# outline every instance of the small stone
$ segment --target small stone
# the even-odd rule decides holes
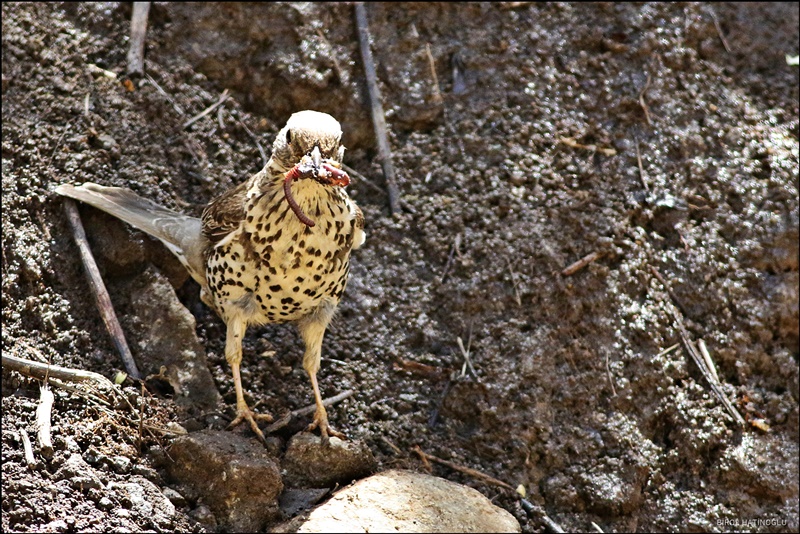
[[[363,441],[344,441],[335,437],[331,437],[328,445],[323,445],[320,436],[302,431],[290,440],[282,465],[286,473],[287,483],[297,487],[330,487],[337,483],[345,484],[368,475],[376,469],[377,465],[372,453]]]

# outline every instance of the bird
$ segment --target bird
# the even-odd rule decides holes
[[[351,179],[341,168],[345,147],[341,144],[342,130],[338,120],[326,113],[306,109],[293,114],[275,138],[270,159],[262,170],[209,202],[199,218],[185,215],[144,198],[126,188],[104,186],[89,182],[80,185],[62,184],[55,188],[56,193],[79,200],[114,216],[161,241],[179,260],[201,288],[201,300],[218,314],[226,326],[225,356],[232,373],[236,397],[236,415],[227,428],[247,422],[260,441],[266,441],[257,422],[273,420],[271,415],[252,412],[245,400],[240,371],[242,359],[242,342],[249,325],[292,322],[296,325],[304,344],[303,366],[309,376],[315,400],[315,416],[306,431],[319,430],[323,443],[329,443],[329,435],[345,439],[345,435],[330,426],[317,381],[324,335],[345,289],[349,273],[351,253],[365,242],[364,215],[345,190]]]

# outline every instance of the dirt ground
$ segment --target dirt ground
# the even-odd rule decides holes
[[[145,78],[125,82],[131,3],[2,3],[2,346],[4,353],[113,376],[123,366],[95,308],[55,184],[66,182],[125,186],[163,204],[198,216],[208,201],[261,168],[275,134],[292,112],[309,108],[332,114],[343,123],[346,163],[360,174],[348,190],[366,214],[367,242],[354,254],[350,282],[324,346],[320,384],[325,398],[353,388],[355,395],[328,410],[333,427],[367,443],[383,468],[424,469],[413,447],[526,489],[528,498],[567,531],[728,531],[778,532],[798,530],[798,397],[798,67],[787,65],[786,55],[798,55],[798,4],[549,4],[529,3],[367,4],[374,51],[404,211],[390,217],[371,122],[352,4],[154,4],[149,15]],[[171,434],[147,432],[139,455],[135,415],[57,388],[53,419],[54,458],[26,467],[20,429],[34,437],[39,383],[4,369],[2,396],[2,529],[6,532],[109,530],[201,531],[206,528],[201,503],[180,500],[158,466]],[[176,403],[168,388],[150,388],[145,414],[152,426],[223,427],[233,414],[233,385],[224,356],[224,324],[199,301],[197,285],[183,281],[176,263],[158,243],[87,207],[80,208],[87,234],[136,358],[159,314],[142,315],[130,294],[142,272],[164,273],[196,320],[196,333],[221,401],[213,417]],[[251,404],[277,415],[312,403],[311,389],[301,365],[302,343],[290,324],[251,328],[245,342],[244,379]],[[518,517],[526,533],[546,530],[542,517],[528,516],[511,493],[439,464],[433,473],[476,488]],[[738,427],[681,341],[680,322],[693,341],[705,341],[726,395],[746,421]],[[304,419],[275,434],[277,451],[309,421]],[[226,88],[232,98],[187,128],[182,125],[218,100]],[[569,276],[561,271],[594,251],[600,256]],[[139,360],[144,373],[158,373],[157,359]],[[122,497],[119,488],[146,488],[138,498]],[[176,509],[162,511],[163,492]]]

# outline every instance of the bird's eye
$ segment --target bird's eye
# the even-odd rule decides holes
[[[292,134],[291,130],[287,130],[286,135],[286,140],[287,144],[290,144],[292,140]]]

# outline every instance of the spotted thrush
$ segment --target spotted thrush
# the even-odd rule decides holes
[[[330,435],[345,437],[330,427],[317,382],[323,336],[346,286],[351,251],[362,245],[365,239],[363,214],[343,188],[350,182],[347,174],[340,170],[345,147],[340,144],[342,133],[339,123],[328,114],[308,110],[293,114],[275,139],[271,157],[265,167],[245,182],[214,199],[205,208],[200,219],[181,214],[140,197],[128,189],[87,183],[77,186],[65,184],[56,188],[57,193],[80,200],[106,212],[161,240],[201,286],[201,299],[222,318],[227,328],[225,355],[232,371],[237,401],[235,418],[230,427],[246,421],[263,442],[264,437],[257,420],[272,420],[270,415],[253,413],[245,401],[240,373],[243,337],[248,326],[272,323],[295,322],[305,344],[303,365],[310,378],[316,405],[315,417],[307,430],[319,428],[324,442]]]

